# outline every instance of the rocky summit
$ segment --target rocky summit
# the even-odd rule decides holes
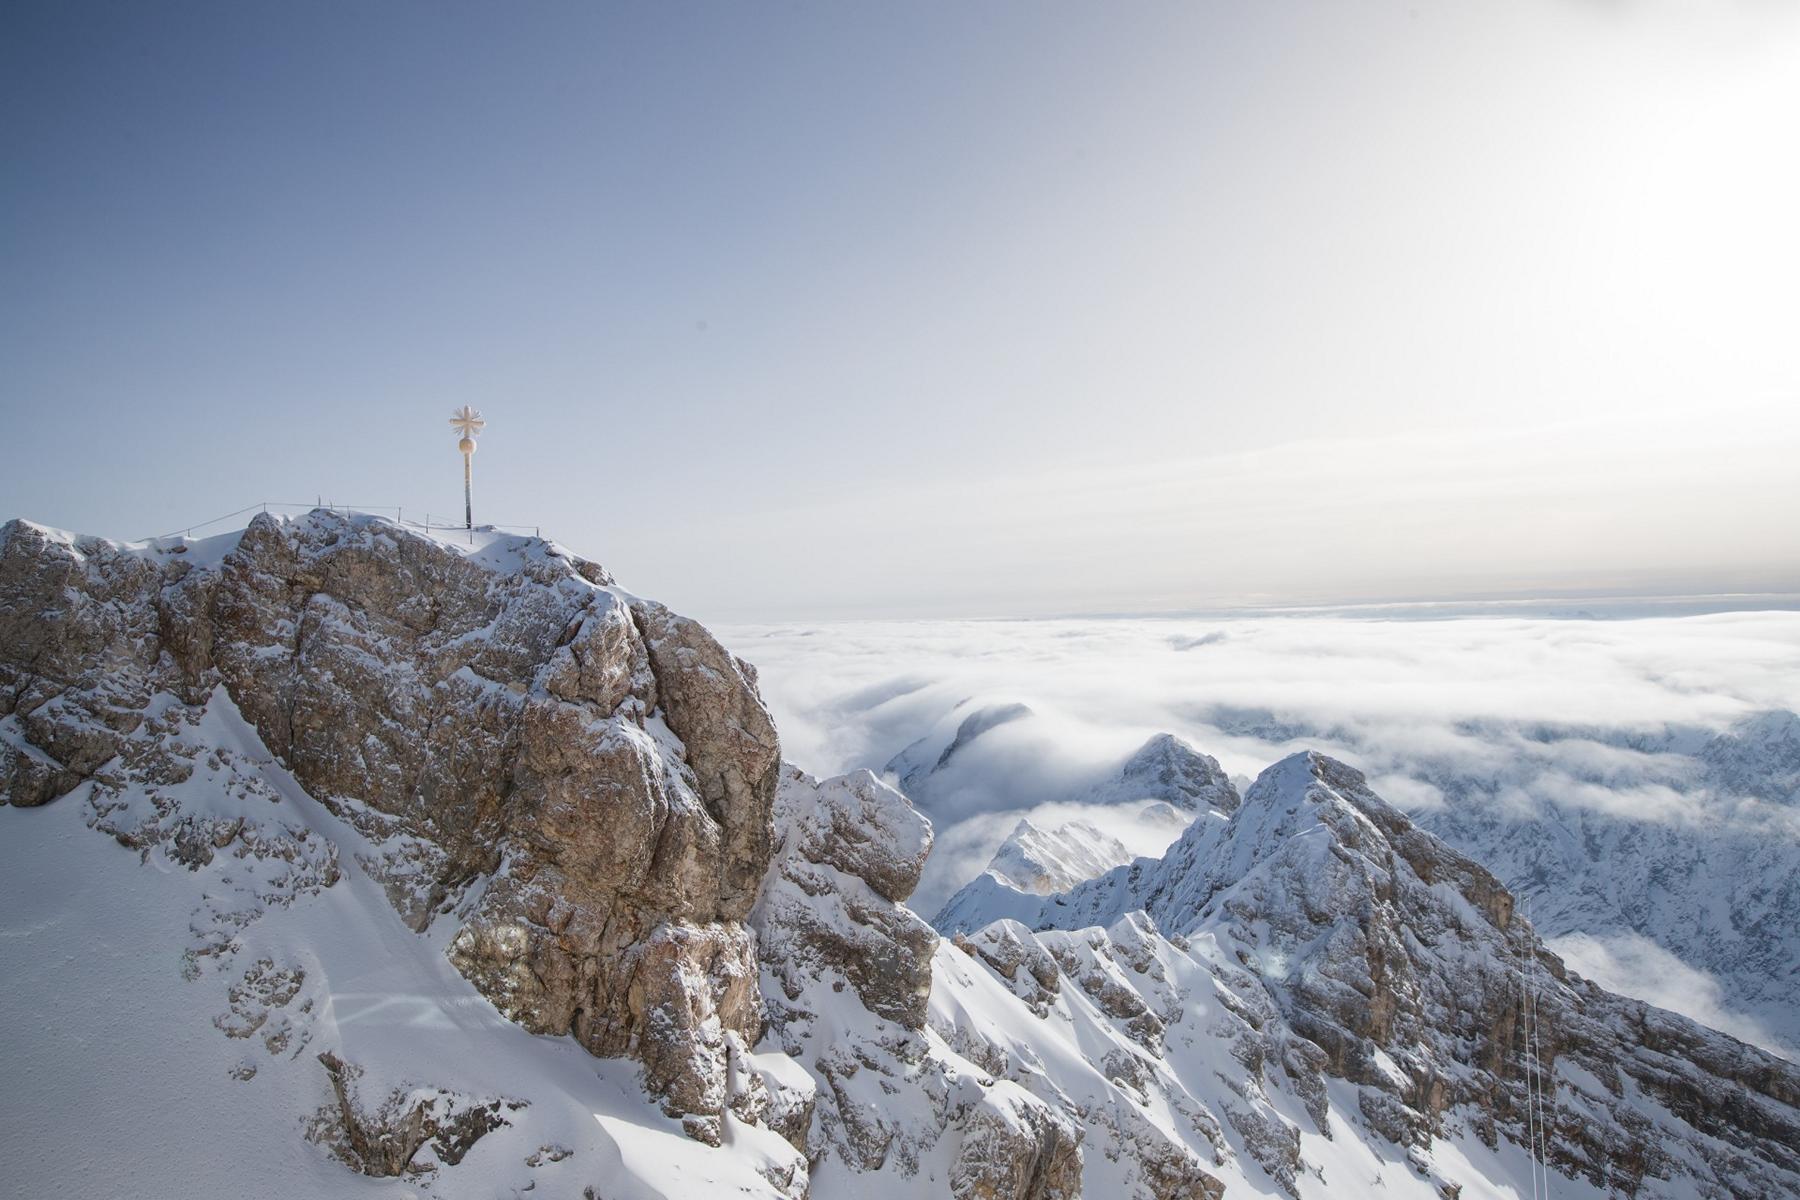
[[[932,826],[901,792],[867,771],[820,780],[784,762],[753,671],[696,623],[622,589],[597,565],[539,538],[431,534],[371,516],[320,511],[213,539],[117,544],[15,521],[0,529],[0,1020],[9,1079],[0,1157],[20,1194],[341,1196],[388,1177],[418,1196],[897,1198],[1485,1197],[1533,1194],[1535,1173],[1560,1196],[1780,1198],[1800,1194],[1800,1073],[1783,1059],[1581,980],[1544,946],[1495,877],[1388,806],[1350,766],[1307,752],[1272,765],[1241,797],[1214,760],[1171,738],[1153,739],[1120,770],[1121,799],[1175,803],[1192,822],[1161,858],[1137,858],[1027,830],[1028,886],[970,892],[942,936],[907,906],[932,851]],[[946,746],[915,757],[925,773],[1012,716],[1000,708],[967,716]]]
[[[1293,1195],[1322,1164],[1308,1154],[1307,1122],[1328,1138],[1343,1119],[1407,1150],[1409,1164],[1451,1196],[1475,1184],[1463,1165],[1472,1156],[1538,1146],[1554,1171],[1603,1195],[1780,1197],[1800,1189],[1800,1068],[1692,1021],[1604,991],[1572,974],[1543,946],[1497,879],[1376,797],[1358,771],[1323,755],[1303,752],[1268,768],[1229,819],[1196,822],[1162,860],[1141,860],[1022,910],[962,941],[973,954],[1004,965],[1068,956],[1073,945],[1127,960],[1204,964],[1222,1011],[1206,1032],[1238,1041],[1242,1085],[1254,1095],[1264,1087],[1302,1097],[1307,1117],[1291,1124],[1223,1102],[1258,1162]],[[1206,991],[1202,983],[1169,988],[1159,972],[1126,972],[1113,993],[1121,1013],[1137,1010],[1166,1052],[1170,1018],[1185,1026]],[[1193,1086],[1177,1054],[1153,1078],[1176,1096]],[[1043,981],[1013,972],[1023,995],[1041,995]]]
[[[695,623],[617,589],[599,567],[536,540],[488,541],[474,554],[371,518],[318,512],[294,523],[261,515],[213,562],[188,545],[133,547],[63,536],[15,520],[0,537],[0,711],[5,714],[0,800],[38,806],[80,787],[96,821],[130,844],[169,843],[177,858],[209,859],[256,832],[246,820],[203,817],[161,797],[187,770],[181,746],[208,705],[227,701],[305,792],[384,848],[360,863],[415,931],[444,915],[457,923],[449,960],[501,1011],[535,1033],[568,1034],[595,1055],[633,1055],[669,1111],[716,1123],[724,1102],[728,1047],[755,1041],[761,1025],[753,939],[745,922],[770,859],[779,745],[749,670]]]

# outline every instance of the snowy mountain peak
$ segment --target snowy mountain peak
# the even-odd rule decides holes
[[[1359,771],[1311,751],[1282,759],[1257,778],[1230,819],[1202,818],[1159,860],[1140,859],[1061,895],[1021,901],[984,928],[967,920],[963,945],[1002,972],[1045,956],[1124,1016],[1147,1009],[1181,1087],[1196,1089],[1196,1077],[1178,1065],[1170,1026],[1186,1010],[1131,976],[1080,966],[1070,953],[1159,965],[1152,979],[1187,971],[1182,955],[1204,962],[1228,991],[1227,1011],[1254,1013],[1258,1062],[1301,1098],[1321,1134],[1347,1097],[1364,1126],[1413,1151],[1416,1168],[1452,1193],[1469,1179],[1449,1165],[1458,1130],[1493,1146],[1523,1146],[1540,1120],[1551,1132],[1548,1155],[1558,1173],[1641,1195],[1680,1196],[1690,1191],[1773,1198],[1800,1186],[1800,1069],[1684,1018],[1609,993],[1571,974],[1513,911],[1513,898],[1489,872],[1420,829],[1373,793]],[[1250,1157],[1291,1195],[1306,1194],[1305,1173],[1325,1162],[1283,1132],[1283,1122],[1225,1105]],[[1022,997],[1042,998],[1050,971],[1011,974]],[[1528,1038],[1521,998],[1527,992],[1534,1021]]]
[[[1724,790],[1772,802],[1800,806],[1800,715],[1784,710],[1770,710],[1741,720],[1702,747],[1699,756],[1708,766],[1711,779]]]
[[[1210,808],[1229,815],[1239,804],[1237,789],[1216,759],[1200,752],[1181,738],[1167,732],[1154,735],[1126,760],[1115,782],[1102,786],[1118,792],[1122,798],[1129,792],[1130,798],[1163,801],[1187,810],[1204,811]]]
[[[1088,822],[1071,822],[1048,831],[1027,819],[1021,820],[998,849],[986,870],[1016,890],[1043,895],[1063,891],[1133,858],[1124,844]]]
[[[984,705],[962,717],[948,737],[942,732],[931,733],[912,742],[888,761],[883,770],[897,779],[901,790],[911,796],[928,789],[932,778],[950,768],[964,752],[980,738],[995,728],[1032,717],[1034,711],[1024,703],[1011,702]]]
[[[1316,831],[1324,836],[1308,838],[1323,853],[1333,846],[1360,846],[1373,821],[1384,827],[1411,823],[1368,790],[1363,776],[1347,765],[1313,750],[1290,755],[1263,771],[1226,824],[1197,825],[1174,847],[1171,883],[1190,884],[1199,877],[1216,887],[1241,881],[1266,859],[1291,850],[1300,836]]]

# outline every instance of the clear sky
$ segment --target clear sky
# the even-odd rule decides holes
[[[532,523],[611,565],[628,585],[706,617],[773,620],[834,614],[1015,614],[1571,590],[1800,590],[1800,7],[1773,2],[811,4],[12,3],[0,16],[0,512],[118,537],[153,535],[265,498],[457,510],[461,480],[448,411],[472,403],[491,418],[477,463],[477,519]]]

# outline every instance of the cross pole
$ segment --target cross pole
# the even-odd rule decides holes
[[[449,422],[461,435],[458,446],[463,458],[465,491],[465,528],[472,533],[472,457],[476,447],[475,439],[485,427],[485,422],[479,411],[466,404],[454,412]]]

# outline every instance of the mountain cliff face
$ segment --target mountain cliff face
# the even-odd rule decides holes
[[[1534,920],[1548,934],[1624,935],[1647,939],[1718,981],[1723,1007],[1746,1018],[1745,1035],[1800,1059],[1800,800],[1800,717],[1775,710],[1748,718],[1718,734],[1668,729],[1630,741],[1595,731],[1542,730],[1550,744],[1578,746],[1564,756],[1605,762],[1607,753],[1657,765],[1655,775],[1616,780],[1621,788],[1663,800],[1662,812],[1654,804],[1573,806],[1545,799],[1532,814],[1509,813],[1493,800],[1493,782],[1456,776],[1434,779],[1445,803],[1416,815],[1420,824],[1486,864],[1530,900]],[[1602,772],[1591,784],[1600,796],[1611,783]]]
[[[694,623],[615,589],[601,569],[534,540],[486,538],[476,554],[367,518],[317,512],[295,523],[260,516],[212,562],[205,547],[122,547],[11,522],[0,540],[0,801],[37,806],[83,785],[96,825],[132,845],[171,844],[176,858],[203,864],[263,826],[200,815],[170,796],[190,775],[183,738],[217,697],[229,702],[302,789],[384,848],[361,864],[415,930],[443,914],[458,923],[449,958],[498,1009],[536,1033],[570,1034],[594,1055],[633,1055],[671,1112],[692,1115],[699,1136],[716,1136],[730,1047],[755,1041],[761,1025],[753,940],[745,923],[770,857],[779,744],[748,670]],[[333,866],[315,867],[328,886]]]
[[[1563,1195],[1786,1197],[1800,1189],[1800,1078],[1789,1064],[1683,1019],[1600,991],[1545,952],[1494,878],[1383,804],[1349,767],[1312,754],[1275,765],[1242,797],[1188,747],[1147,746],[1138,783],[1216,793],[1175,846],[1050,897],[1017,893],[1019,908],[945,940],[906,906],[932,848],[930,822],[868,772],[820,781],[784,765],[752,672],[694,623],[617,588],[601,569],[537,539],[438,540],[373,518],[320,512],[208,541],[123,546],[13,522],[0,531],[0,1031],[12,1075],[0,1128],[10,1179],[34,1195],[81,1186],[94,1194],[342,1196],[354,1173],[403,1177],[418,1196],[986,1198],[1297,1196],[1473,1197],[1528,1192],[1529,1096],[1542,1078],[1548,1155]],[[1519,1022],[1525,993],[1542,1017],[1534,1049]]]
[[[1659,947],[1653,961],[1710,975],[1685,989],[1666,989],[1671,1001],[1717,986],[1716,1002],[1692,1006],[1689,1012],[1736,1016],[1733,1030],[1796,1061],[1800,1047],[1800,871],[1800,717],[1782,708],[1753,713],[1723,730],[1678,724],[1596,726],[1498,719],[1467,722],[1451,745],[1390,746],[1354,727],[1307,724],[1264,711],[1212,709],[1203,718],[1224,734],[1291,748],[1324,747],[1363,766],[1371,776],[1404,777],[1428,798],[1411,801],[1410,814],[1420,825],[1489,868],[1529,905],[1536,927],[1548,938]],[[1620,977],[1621,984],[1658,986],[1640,970]]]
[[[1257,1013],[1258,1064],[1277,1063],[1323,1133],[1336,1096],[1346,1096],[1359,1124],[1418,1153],[1421,1170],[1441,1171],[1444,1185],[1467,1187],[1473,1180],[1435,1162],[1434,1151],[1470,1137],[1493,1150],[1530,1144],[1531,1089],[1544,1088],[1543,1140],[1554,1170],[1600,1191],[1637,1196],[1783,1196],[1800,1186],[1800,1072],[1784,1061],[1680,1017],[1610,994],[1569,973],[1515,912],[1513,897],[1486,871],[1420,829],[1369,791],[1360,773],[1321,755],[1301,753],[1265,771],[1228,821],[1197,822],[1162,860],[1137,860],[967,940],[978,956],[998,939],[1008,962],[1066,943],[1067,932],[1153,921],[1152,940],[1196,953]],[[1262,1140],[1258,1161],[1291,1192],[1307,1169],[1302,1139]],[[1537,1024],[1534,1049],[1521,1028],[1522,994],[1531,996]]]

